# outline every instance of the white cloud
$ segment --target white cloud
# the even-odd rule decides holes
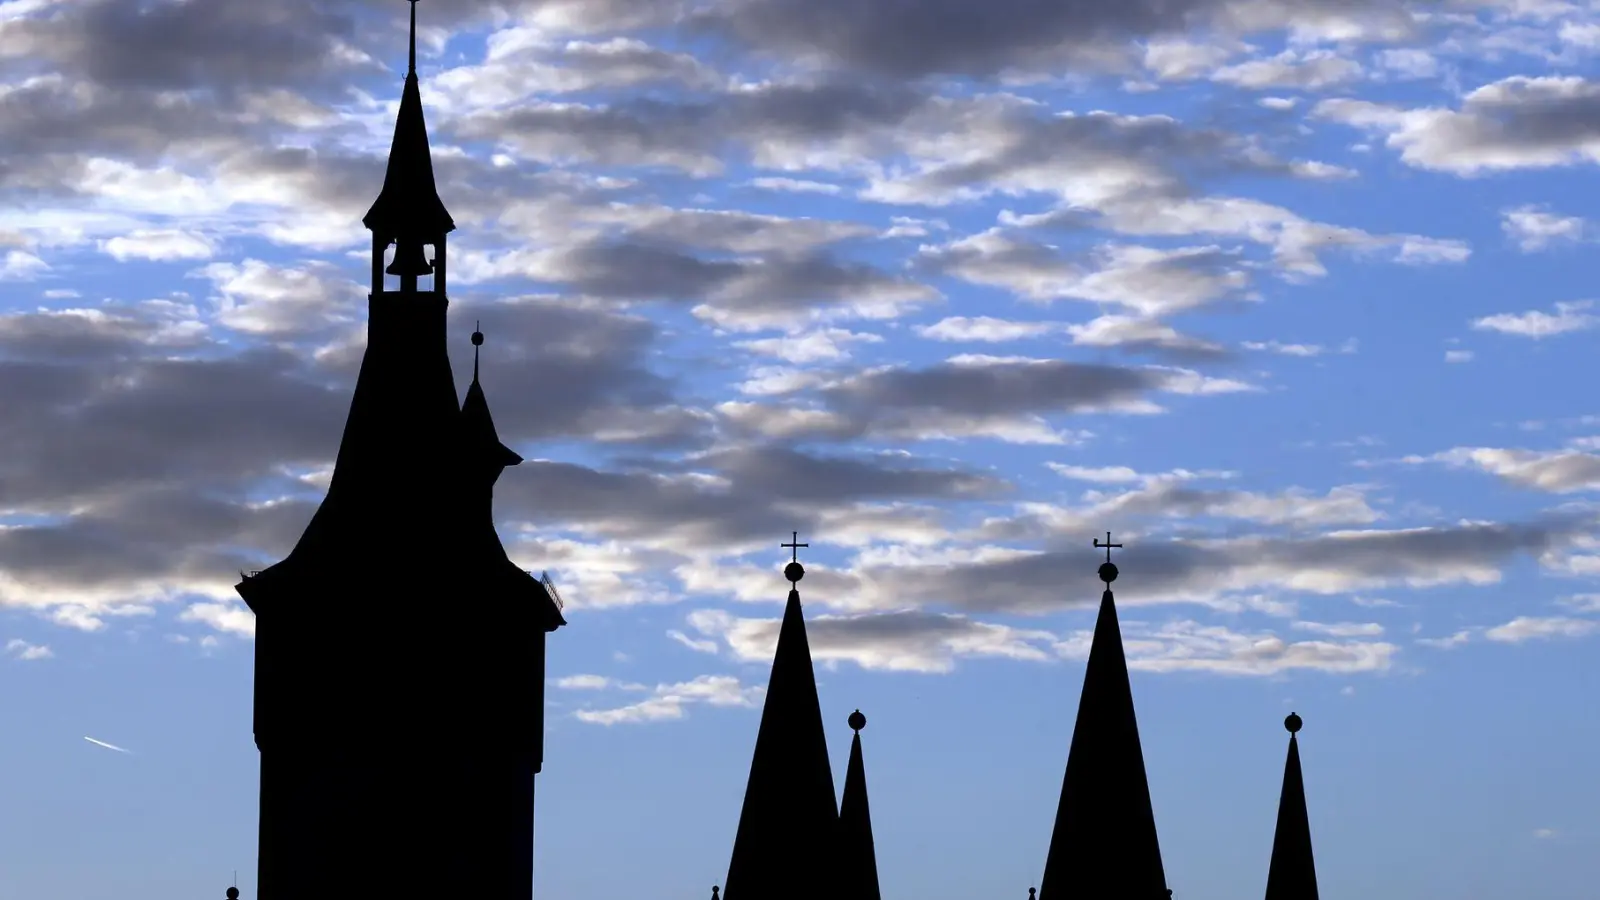
[[[686,682],[656,685],[651,697],[635,703],[608,709],[586,709],[575,711],[574,716],[582,721],[594,724],[611,725],[682,719],[688,706],[698,704],[722,707],[755,707],[765,692],[765,687],[741,687],[739,680],[732,676],[703,675]]]
[[[1536,310],[1519,313],[1496,314],[1474,320],[1471,324],[1474,329],[1497,332],[1503,334],[1540,339],[1589,329],[1600,323],[1600,318],[1587,312],[1593,305],[1593,301],[1557,302],[1554,314]]]
[[[1583,241],[1589,233],[1591,227],[1583,218],[1576,216],[1565,216],[1553,213],[1531,205],[1502,210],[1502,229],[1510,240],[1524,252],[1535,252],[1555,245]]]
[[[21,639],[11,639],[3,646],[4,654],[18,660],[31,661],[53,658],[54,654],[50,647],[46,645],[33,644]]]
[[[1507,623],[1486,629],[1483,635],[1490,640],[1509,643],[1520,643],[1531,640],[1540,640],[1556,638],[1574,638],[1590,635],[1600,629],[1600,622],[1592,620],[1561,617],[1542,617],[1520,616]]]
[[[124,236],[117,236],[101,242],[101,250],[121,262],[135,259],[153,261],[193,260],[211,258],[216,252],[218,247],[209,238],[193,232],[174,229],[141,229]]]

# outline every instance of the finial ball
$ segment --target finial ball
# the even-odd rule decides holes
[[[475,346],[481,346],[484,342],[484,334],[480,331],[474,331],[471,336],[471,343]]]
[[[1119,572],[1118,568],[1113,563],[1107,562],[1100,565],[1098,571],[1099,579],[1108,584],[1109,584],[1117,579]]]
[[[1298,733],[1301,729],[1303,725],[1303,720],[1296,714],[1291,712],[1284,721],[1285,727],[1289,733],[1294,734]]]
[[[786,579],[792,583],[797,583],[804,577],[805,571],[803,566],[796,561],[786,565],[783,571]]]
[[[867,718],[858,709],[849,716],[847,722],[849,726],[853,731],[858,732],[865,728],[867,723]]]
[[[227,900],[238,900],[240,892],[237,887],[229,887],[226,891]]]

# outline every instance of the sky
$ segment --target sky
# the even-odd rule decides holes
[[[865,4],[851,0],[425,0],[418,61],[440,193],[459,226],[451,238],[450,348],[461,389],[481,321],[484,384],[502,439],[528,459],[500,479],[495,510],[511,557],[559,584],[569,624],[551,636],[545,765],[537,787],[536,887],[541,899],[702,898],[725,876],[785,589],[781,543],[800,532],[805,610],[837,779],[842,779],[851,711],[859,707],[885,898],[1024,897],[1042,873],[1099,592],[1095,536],[1120,542],[1117,594],[1167,878],[1177,900],[1257,897],[1264,887],[1291,709],[1297,713],[1322,894],[1330,900],[1589,900],[1600,871],[1596,649],[1600,649],[1600,408],[1594,400],[1596,162],[1600,162],[1600,3],[1558,0],[910,0]],[[378,192],[404,68],[406,6],[398,0],[5,0],[0,23],[0,897],[218,898],[233,878],[253,898],[258,757],[250,733],[253,619],[231,586],[292,548],[325,488],[365,337],[366,209]],[[438,598],[427,614],[496,627],[468,598]],[[427,721],[362,738],[377,755]]]

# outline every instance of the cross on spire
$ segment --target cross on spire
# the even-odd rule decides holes
[[[780,547],[792,549],[792,562],[798,562],[797,556],[798,548],[808,548],[810,544],[798,542],[798,532],[792,532],[792,542],[780,544]]]
[[[1111,550],[1115,548],[1119,549],[1123,547],[1122,543],[1111,543],[1111,532],[1106,532],[1106,542],[1102,543],[1098,538],[1094,539],[1094,548],[1104,548],[1106,551],[1106,562],[1111,563]]]
[[[791,583],[792,587],[796,586],[799,580],[804,577],[805,569],[798,561],[798,548],[809,547],[808,543],[798,542],[798,532],[792,532],[792,542],[780,544],[781,547],[792,549],[791,563],[787,564],[784,569],[785,576]]]

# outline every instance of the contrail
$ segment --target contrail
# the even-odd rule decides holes
[[[122,747],[87,736],[83,739],[94,745],[118,752],[131,755],[132,751]]]

